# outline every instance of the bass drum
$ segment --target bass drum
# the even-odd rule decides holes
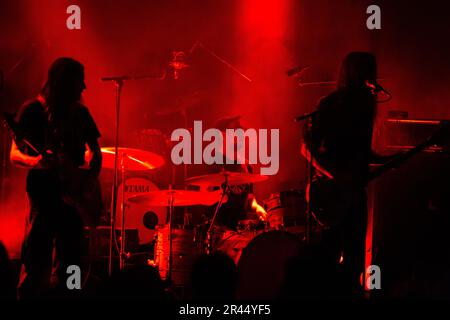
[[[257,234],[253,232],[244,232],[228,231],[223,234],[221,240],[216,243],[215,250],[224,253],[232,259],[237,266],[241,256],[244,249],[249,243]]]
[[[299,253],[301,246],[301,241],[293,234],[283,231],[269,231],[260,234],[251,240],[243,249],[237,265],[238,275],[238,282],[236,295],[239,300],[269,300],[276,299],[279,295],[285,280],[287,263]]]
[[[141,195],[153,191],[158,191],[159,189],[152,181],[147,178],[141,177],[129,177],[125,183],[125,189],[122,183],[118,189],[118,206],[116,222],[116,228],[120,229],[122,225],[122,213],[121,206],[122,198],[124,195],[126,208],[125,213],[125,229],[138,229],[139,243],[140,245],[147,244],[154,242],[156,235],[156,227],[159,225],[164,225],[166,222],[166,207],[151,206],[127,202],[128,199],[134,196]]]

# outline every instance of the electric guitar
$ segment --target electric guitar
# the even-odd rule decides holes
[[[322,224],[329,227],[339,224],[342,217],[342,212],[340,213],[338,208],[339,200],[339,190],[335,179],[322,176],[314,179],[311,187],[311,209],[314,214],[316,219]],[[413,148],[403,153],[392,156],[388,161],[369,172],[366,180],[366,184],[372,181],[386,172],[399,166],[428,147],[433,145],[443,138],[450,136],[450,121],[441,121],[439,128],[427,139]]]
[[[9,130],[14,140],[17,145],[21,144],[25,145],[35,153],[42,156],[45,167],[51,168],[56,170],[62,190],[63,202],[76,208],[82,218],[86,226],[94,226],[98,225],[102,207],[102,199],[100,183],[98,177],[92,174],[89,169],[76,166],[68,157],[63,157],[55,153],[50,149],[46,148],[40,150],[24,137],[14,118],[14,115],[9,113],[3,113],[3,122]]]

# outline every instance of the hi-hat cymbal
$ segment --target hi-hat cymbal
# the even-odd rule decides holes
[[[128,148],[118,148],[118,164],[120,168],[121,158],[123,157],[125,161],[125,167],[127,171],[131,171],[152,170],[163,166],[165,162],[163,157],[157,154],[150,152],[138,149]],[[102,164],[104,168],[114,169],[114,165],[115,147],[105,147],[101,148],[102,156],[103,157]]]
[[[178,190],[170,189],[168,190],[161,190],[153,191],[140,195],[134,196],[128,199],[129,202],[140,204],[155,206],[169,206],[171,201],[173,201],[173,206],[207,205],[209,206],[219,201],[221,194],[217,192],[207,192],[184,190]]]
[[[268,179],[268,177],[263,175],[246,173],[242,172],[237,172],[223,171],[218,173],[199,176],[191,177],[184,181],[188,184],[199,186],[220,186],[224,183],[227,183],[229,185],[238,185],[255,183],[264,181]]]

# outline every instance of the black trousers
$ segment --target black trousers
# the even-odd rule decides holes
[[[31,209],[27,222],[25,239],[22,248],[22,267],[18,291],[18,299],[27,299],[38,298],[49,294],[52,289],[58,292],[67,290],[66,281],[68,276],[66,272],[69,265],[76,265],[81,266],[81,247],[83,228],[83,223],[76,209],[64,203],[58,177],[56,172],[40,170],[30,170],[27,179],[27,192]]]
[[[366,188],[360,184],[353,184],[346,181],[343,184],[338,181],[336,190],[337,196],[337,200],[334,215],[339,216],[339,222],[324,232],[324,239],[326,244],[336,256],[342,267],[342,275],[345,279],[344,283],[345,285],[344,292],[358,296],[363,294],[364,287],[361,282],[361,277],[364,273],[366,250],[365,245],[367,225],[367,199]]]

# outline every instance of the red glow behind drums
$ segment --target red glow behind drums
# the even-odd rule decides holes
[[[169,144],[169,140],[160,130],[154,129],[145,129],[141,130],[136,130],[128,133],[126,139],[127,144],[131,147],[137,148],[152,152],[162,156],[166,161],[168,160],[170,155]]]

